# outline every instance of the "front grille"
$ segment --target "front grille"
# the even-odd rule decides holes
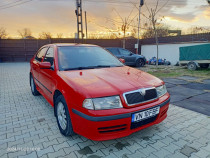
[[[150,88],[152,89],[142,89],[130,92],[125,93],[124,96],[125,99],[128,105],[133,105],[145,102],[156,99],[157,97],[157,93],[155,88]],[[140,92],[143,90],[145,90],[145,94],[143,96]]]
[[[131,129],[134,129],[142,126],[150,123],[155,121],[158,115],[151,117],[147,119],[143,120],[139,122],[135,122],[131,123]]]
[[[121,124],[123,125],[112,126],[106,127],[102,127],[98,128],[99,133],[109,133],[121,131],[126,129],[127,125],[125,124]]]

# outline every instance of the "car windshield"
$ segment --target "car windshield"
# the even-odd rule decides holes
[[[91,69],[99,68],[112,67],[119,67],[124,66],[120,61],[108,52],[102,48],[95,46],[59,46],[58,49],[58,58],[59,70],[63,71],[72,70]]]

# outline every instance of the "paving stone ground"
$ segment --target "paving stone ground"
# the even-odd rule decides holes
[[[96,142],[78,135],[70,137],[65,137],[61,135],[58,129],[55,117],[54,118],[53,109],[42,96],[35,97],[31,94],[29,84],[29,63],[1,63],[0,66],[0,158],[11,158],[15,157],[22,158],[33,158],[40,157],[44,158],[53,157],[84,158],[88,157],[93,158],[105,157],[112,158],[116,157],[123,158],[188,158],[210,158],[210,119],[208,116],[179,107],[178,106],[170,105],[167,119],[159,124],[140,131],[129,136],[123,138],[107,141]]]

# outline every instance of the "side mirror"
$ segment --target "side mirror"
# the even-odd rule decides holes
[[[43,62],[39,63],[40,70],[41,69],[51,69],[51,65],[50,62]]]
[[[130,53],[130,56],[134,55],[132,54],[134,53]]]
[[[125,60],[121,58],[119,58],[119,61],[123,63],[125,63]]]

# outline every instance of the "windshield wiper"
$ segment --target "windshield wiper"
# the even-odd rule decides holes
[[[90,69],[94,69],[96,67],[92,66],[87,66],[89,67],[82,67],[68,68],[64,69],[63,71],[76,70]]]
[[[95,68],[102,68],[111,67],[111,65],[99,65],[95,66]]]
[[[95,65],[97,66],[92,66],[82,67],[68,68],[67,68],[62,71],[76,70],[90,69],[100,68],[104,68],[115,67],[121,67],[121,65]]]

